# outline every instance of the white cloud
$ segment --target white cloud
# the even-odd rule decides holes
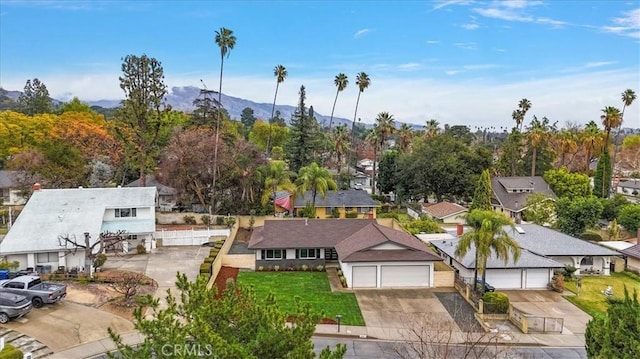
[[[427,44],[439,44],[440,42],[441,41],[435,40],[427,40]]]
[[[630,88],[637,90],[640,76],[636,68],[607,71],[596,71],[560,74],[560,76],[498,82],[495,78],[478,79],[456,76],[463,71],[480,70],[494,68],[494,64],[471,64],[465,68],[443,70],[448,76],[440,78],[415,77],[386,77],[374,72],[369,73],[372,80],[371,86],[362,94],[357,115],[370,124],[380,111],[389,111],[399,121],[423,125],[427,119],[436,118],[441,123],[483,126],[512,126],[511,113],[521,98],[528,98],[533,104],[530,115],[546,116],[553,122],[563,124],[569,121],[584,124],[591,120],[599,121],[601,109],[606,106],[621,106],[619,95],[623,89]],[[119,87],[118,74],[75,74],[40,76],[54,98],[77,96],[83,100],[118,99],[124,96]],[[309,77],[291,76],[280,85],[277,104],[295,105],[298,100],[298,90],[303,83],[307,89],[307,104],[312,105],[317,112],[325,115],[330,114],[335,94],[332,77]],[[272,76],[255,77],[251,76],[225,76],[223,91],[228,94],[258,102],[269,103],[273,102],[274,80]],[[352,81],[340,95],[336,107],[336,117],[352,119],[358,90]],[[166,75],[166,83],[170,86],[198,86],[200,78],[217,83],[217,72],[179,76]],[[1,87],[11,90],[20,90],[24,85],[24,79],[32,77],[27,74],[7,76],[3,74]],[[625,125],[638,127],[640,123],[640,111],[635,103],[635,110],[625,112]]]
[[[624,12],[622,17],[617,17],[612,19],[613,25],[606,26],[602,27],[603,31],[613,33],[623,36],[632,37],[630,38],[640,39],[640,8],[638,8],[630,11]]]
[[[453,47],[454,46],[458,48],[466,50],[476,50],[477,48],[477,44],[473,42],[468,42],[464,43],[453,43]]]
[[[473,11],[485,17],[509,21],[535,23],[552,26],[558,28],[569,24],[568,22],[544,17],[537,17],[531,14],[531,9],[542,4],[541,1],[512,0],[508,1],[494,1],[489,6],[474,8]]]
[[[469,24],[464,24],[460,26],[463,28],[469,30],[474,30],[479,28],[480,26],[476,23],[467,23]]]
[[[616,64],[619,62],[615,61],[601,61],[599,62],[589,62],[584,65],[585,68],[590,68],[606,66]]]
[[[499,48],[496,48],[492,49],[493,51],[502,53],[507,51],[505,50],[507,49]]]
[[[419,63],[411,62],[412,63],[407,63],[398,65],[398,69],[406,71],[415,70],[419,69],[423,66]]]
[[[361,29],[356,32],[353,37],[355,38],[353,39],[357,39],[365,35],[366,34],[371,32],[373,30],[366,28],[362,29]]]
[[[455,5],[467,5],[473,3],[473,1],[469,0],[444,0],[440,1],[437,1],[433,8],[434,9],[436,10]]]

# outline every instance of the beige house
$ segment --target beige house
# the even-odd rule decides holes
[[[465,224],[465,217],[468,211],[466,207],[450,202],[444,201],[437,203],[423,203],[422,208],[422,212],[431,218],[435,219],[443,223],[454,224]]]
[[[555,200],[556,196],[549,186],[541,176],[521,176],[517,177],[495,177],[491,178],[492,184],[493,195],[491,200],[493,209],[506,215],[511,218],[521,218],[521,214],[527,207],[527,200],[530,195],[538,193],[543,194]]]
[[[621,251],[626,257],[626,264],[627,270],[638,272],[640,272],[640,243],[628,248]]]

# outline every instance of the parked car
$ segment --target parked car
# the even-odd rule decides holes
[[[12,319],[19,318],[26,315],[31,311],[32,305],[28,298],[22,295],[12,293],[4,292],[0,292],[0,324],[4,324],[8,322]]]
[[[478,279],[476,283],[476,287],[482,290],[482,293],[490,292],[494,292],[495,291],[495,287],[485,282],[483,283],[482,279]]]
[[[55,303],[63,299],[66,295],[66,285],[62,284],[46,283],[41,281],[40,277],[31,275],[26,275],[7,280],[0,281],[0,292],[12,293],[25,296],[30,300],[35,308],[39,308],[46,304],[50,304]]]

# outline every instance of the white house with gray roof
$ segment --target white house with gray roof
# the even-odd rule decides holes
[[[511,218],[518,218],[523,211],[527,208],[527,200],[530,195],[538,193],[547,196],[551,199],[555,200],[556,196],[549,186],[541,176],[514,176],[510,177],[492,177],[491,182],[493,193],[491,201],[494,210],[503,213]]]
[[[36,189],[16,221],[0,244],[0,257],[21,263],[18,269],[55,270],[62,266],[66,268],[83,268],[85,264],[84,250],[80,249],[70,254],[71,247],[62,245],[59,236],[68,236],[84,244],[84,233],[89,232],[92,245],[98,239],[101,233],[123,231],[129,236],[129,240],[123,243],[123,250],[128,251],[134,250],[138,244],[144,244],[147,250],[151,250],[152,236],[155,230],[155,207],[156,189],[153,187],[139,188],[88,188],[66,189]]]

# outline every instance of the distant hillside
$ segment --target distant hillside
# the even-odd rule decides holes
[[[254,116],[261,119],[268,119],[271,115],[272,103],[258,103],[248,100],[222,94],[222,103],[224,107],[228,112],[231,118],[238,119],[240,118],[242,110],[248,107],[254,110]],[[200,89],[193,86],[187,86],[185,87],[172,87],[167,98],[167,103],[171,105],[174,109],[186,112],[190,112],[194,110],[193,101],[200,96]],[[288,105],[276,105],[275,109],[280,112],[280,116],[289,123],[291,116],[295,111],[296,107]],[[108,108],[116,107],[120,104],[120,100],[100,100],[98,101],[87,101],[90,105]],[[328,125],[331,117],[316,113],[314,114],[319,123]],[[347,119],[334,117],[334,126],[342,124],[351,124],[351,121]]]

